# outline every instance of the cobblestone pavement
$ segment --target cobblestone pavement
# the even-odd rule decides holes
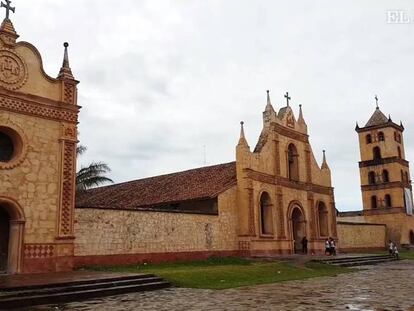
[[[407,310],[414,311],[414,261],[401,261],[369,267],[365,270],[332,277],[315,278],[301,281],[296,281],[223,290],[207,290],[176,288],[150,292],[130,294],[67,304],[59,306],[45,306],[32,309],[45,311],[52,310],[97,310],[101,311],[136,310],[166,310],[170,311],[179,310],[191,311],[210,310],[378,310]]]

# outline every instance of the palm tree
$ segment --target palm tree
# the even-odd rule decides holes
[[[76,175],[76,191],[84,191],[91,188],[107,183],[113,183],[113,180],[105,176],[105,174],[111,171],[108,165],[102,162],[93,162],[85,167],[83,165]],[[84,153],[87,149],[87,147],[80,144],[77,148],[77,154],[78,156]]]

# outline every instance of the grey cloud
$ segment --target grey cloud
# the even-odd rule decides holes
[[[164,0],[139,1],[127,0],[115,3],[109,0],[72,1],[69,7],[65,1],[38,0],[36,7],[29,1],[19,1],[13,22],[22,39],[34,43],[43,55],[46,71],[56,77],[62,58],[62,41],[69,41],[71,66],[76,77],[81,81],[79,102],[83,107],[80,118],[81,140],[90,148],[80,161],[103,160],[113,168],[112,176],[117,182],[204,165],[203,145],[207,150],[207,163],[212,164],[234,160],[240,120],[246,121],[246,133],[251,149],[255,145],[262,126],[261,113],[265,105],[265,90],[270,89],[273,103],[277,109],[284,105],[283,94],[288,90],[292,96],[292,104],[297,114],[298,103],[302,103],[315,156],[320,163],[322,149],[326,149],[335,187],[337,206],[341,211],[361,208],[358,165],[359,155],[357,136],[354,130],[355,121],[365,124],[375,108],[373,96],[378,93],[382,110],[396,121],[402,119],[406,127],[405,138],[407,160],[414,156],[414,110],[411,105],[414,65],[412,61],[414,23],[404,25],[386,24],[386,11],[395,8],[414,13],[414,3],[409,0],[394,1],[391,9],[389,1],[305,1],[291,2],[267,0],[190,1]]]

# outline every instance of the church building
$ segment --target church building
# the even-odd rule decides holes
[[[245,256],[300,253],[302,238],[307,237],[309,253],[323,253],[325,239],[329,237],[337,238],[336,213],[330,170],[324,154],[321,166],[317,163],[310,144],[307,125],[300,106],[297,119],[293,112],[288,93],[285,106],[276,111],[271,103],[269,93],[263,116],[263,128],[255,148],[251,150],[245,137],[243,122],[233,162],[122,183],[89,190],[75,194],[77,125],[80,108],[77,104],[77,84],[69,65],[68,44],[64,44],[63,66],[55,79],[45,73],[39,51],[30,43],[20,41],[9,16],[14,9],[8,4],[6,17],[0,27],[0,271],[12,274],[70,270],[76,267],[97,264],[120,264],[198,259],[214,256]],[[407,171],[401,159],[394,164]],[[401,198],[394,197],[393,204],[402,205]],[[390,134],[384,130],[387,141]]]
[[[302,251],[302,240],[305,236],[309,242],[308,248],[310,253],[323,253],[325,240],[329,237],[336,238],[336,213],[333,189],[331,185],[331,173],[324,154],[321,166],[316,161],[309,142],[308,131],[301,108],[297,120],[290,105],[290,96],[286,94],[287,104],[276,113],[267,93],[267,104],[263,113],[263,129],[254,150],[250,149],[244,134],[244,125],[242,121],[240,137],[236,149],[236,161],[228,163],[92,189],[78,195],[76,204],[75,243],[75,260],[80,265],[126,263],[149,261],[180,260],[205,258],[209,256],[293,254]]]
[[[79,107],[77,105],[77,83],[72,74],[69,65],[67,50],[69,45],[65,44],[63,64],[56,79],[45,73],[39,51],[32,44],[22,41],[17,42],[18,36],[9,17],[9,11],[15,9],[2,3],[2,7],[6,6],[7,14],[0,27],[0,270],[11,274],[37,272],[71,270],[74,265],[75,172],[76,164],[77,128]]]
[[[78,193],[75,207],[75,189],[77,126],[79,109],[77,102],[77,83],[69,67],[68,46],[65,42],[63,63],[57,78],[50,77],[44,71],[40,54],[34,46],[25,42],[17,42],[18,36],[9,17],[9,11],[15,9],[7,5],[7,15],[0,27],[0,270],[9,273],[23,273],[70,270],[78,266],[97,264],[135,263],[139,262],[205,258],[209,256],[289,254],[301,251],[301,242],[304,237],[309,239],[309,252],[323,252],[325,238],[330,236],[336,238],[335,204],[330,171],[324,155],[322,165],[317,164],[309,142],[308,132],[301,108],[297,120],[290,105],[290,96],[286,94],[287,105],[276,112],[267,93],[267,103],[263,116],[263,129],[256,146],[252,152],[245,138],[243,124],[234,162],[107,186]]]

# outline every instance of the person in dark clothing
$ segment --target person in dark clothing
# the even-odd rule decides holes
[[[302,240],[302,250],[303,254],[307,254],[308,252],[308,240],[305,235]]]

